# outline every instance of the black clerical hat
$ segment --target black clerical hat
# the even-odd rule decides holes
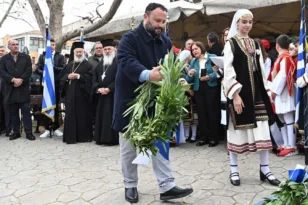
[[[104,39],[106,40],[102,40],[101,42],[103,46],[103,47],[110,46],[114,47],[114,40],[112,39]]]
[[[81,42],[77,41],[79,42],[75,41],[77,42],[73,42],[70,52],[69,62],[70,60],[71,62],[74,58],[74,50],[77,48],[84,48],[84,42]]]
[[[79,48],[84,48],[84,42],[74,42],[72,47],[74,47],[74,49]]]

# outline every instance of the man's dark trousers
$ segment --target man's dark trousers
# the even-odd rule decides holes
[[[21,109],[22,116],[24,128],[25,132],[27,135],[32,134],[32,122],[31,118],[30,107],[29,103],[12,103],[14,104],[9,104],[9,108],[11,117],[12,125],[14,134],[16,134],[20,133],[20,124],[19,109]]]

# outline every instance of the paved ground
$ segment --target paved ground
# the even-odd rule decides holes
[[[71,145],[63,144],[60,138],[46,139],[39,139],[33,142],[27,140],[23,138],[10,142],[6,137],[0,136],[0,204],[5,205],[9,204],[36,205],[48,204],[53,205],[124,205],[129,204],[124,199],[124,190],[119,162],[119,146],[112,147],[98,146],[93,143]],[[140,205],[176,204],[213,205],[230,205],[234,204],[243,205],[253,204],[271,193],[275,188],[266,183],[261,183],[258,178],[259,162],[257,154],[240,155],[240,172],[242,183],[241,187],[233,187],[229,181],[229,170],[228,159],[224,144],[214,148],[205,147],[197,147],[191,144],[187,144],[171,149],[171,158],[175,177],[178,185],[186,187],[193,187],[195,191],[192,195],[183,199],[164,203],[160,201],[156,180],[150,167],[140,166],[139,171],[140,182],[138,187],[140,195]],[[270,155],[272,170],[281,180],[287,176],[287,169],[294,168],[296,164],[304,162],[303,156],[294,156],[287,159]]]

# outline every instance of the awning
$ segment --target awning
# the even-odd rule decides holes
[[[206,8],[206,14],[210,16],[211,15],[221,14],[226,13],[233,12],[239,9],[251,9],[267,7],[271,6],[278,5],[295,2],[299,2],[301,0],[253,0],[255,1],[241,0],[202,0],[203,3]],[[276,12],[272,13],[269,14],[274,16]],[[289,15],[286,12],[285,15]]]

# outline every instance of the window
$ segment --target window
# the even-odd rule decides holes
[[[22,52],[25,46],[25,38],[23,37],[21,38],[16,39],[14,40],[18,41],[19,47],[20,52]]]
[[[30,37],[30,52],[38,52],[39,47],[40,48],[44,48],[44,42],[43,38],[34,37]]]

